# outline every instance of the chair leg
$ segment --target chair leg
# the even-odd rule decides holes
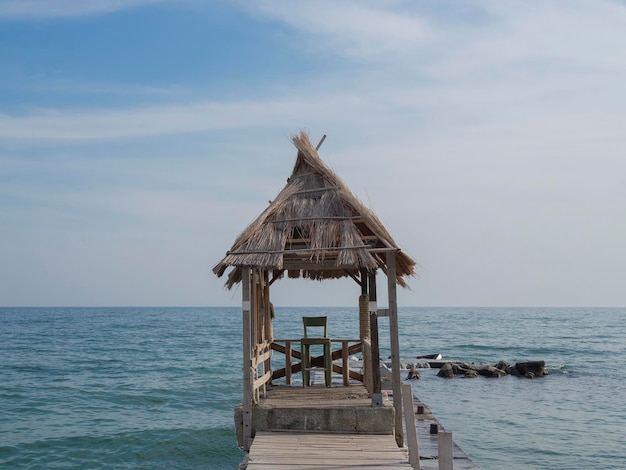
[[[328,343],[324,345],[324,357],[325,379],[325,383],[327,387],[331,387],[332,377],[332,366],[331,345]]]

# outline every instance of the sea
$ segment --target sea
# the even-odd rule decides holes
[[[241,310],[233,307],[167,308],[0,308],[0,469],[236,469],[244,456],[236,443],[232,410],[242,397]],[[435,369],[420,369],[421,379],[410,381],[415,395],[425,403],[474,463],[482,469],[626,469],[626,308],[401,308],[399,314],[401,360],[410,362],[418,355],[440,353],[446,359],[490,364],[544,359],[549,375],[532,379],[509,376],[498,378],[437,378]],[[302,337],[302,315],[328,315],[330,337],[358,338],[358,308],[275,308],[274,337],[291,338]],[[380,318],[381,357],[389,354],[389,320]]]

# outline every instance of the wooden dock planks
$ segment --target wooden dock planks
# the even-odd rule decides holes
[[[403,469],[412,469],[405,451],[397,446],[393,435],[337,434],[332,433],[288,432],[257,432],[248,456],[247,469],[252,470],[289,469],[303,470],[324,469],[372,469],[376,468]]]
[[[252,470],[287,469],[303,470],[356,469],[411,469],[407,448],[398,448],[393,435],[356,433],[289,430],[257,431],[249,453],[240,467]],[[357,409],[361,407],[371,408],[371,400],[366,389],[361,384],[344,387],[324,387],[322,381],[320,386],[306,387],[272,386],[261,405],[276,409],[284,409],[310,407],[330,410],[346,407]],[[418,437],[421,470],[439,470],[438,435],[429,433],[431,424],[436,424],[441,431],[442,426],[423,402],[413,395],[413,405],[415,412],[415,425]],[[453,446],[453,470],[480,470],[458,445]],[[385,390],[386,394],[393,400],[392,390]]]

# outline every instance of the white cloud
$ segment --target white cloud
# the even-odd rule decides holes
[[[436,33],[425,19],[413,14],[408,6],[394,9],[395,2],[348,1],[342,2],[323,0],[302,2],[263,0],[254,2],[241,2],[242,7],[259,14],[281,22],[289,26],[295,34],[307,35],[306,44],[309,49],[319,51],[324,50],[328,53],[349,56],[355,58],[369,60],[382,58],[386,54],[394,54],[399,50],[405,50],[418,44],[422,47],[430,42]]]
[[[590,70],[621,72],[626,71],[626,59],[622,52],[626,44],[626,38],[622,33],[626,24],[626,4],[616,0],[556,0],[541,2],[522,0],[477,0],[456,4],[452,2],[429,3],[397,0],[384,2],[358,1],[335,2],[326,0],[301,2],[261,0],[241,3],[244,9],[290,26],[296,44],[305,44],[308,50],[333,56],[371,63],[384,67],[383,71],[371,70],[367,73],[392,74],[414,83],[420,77],[432,80],[445,80],[449,86],[466,80],[495,81],[546,75],[571,76]],[[355,81],[361,80],[363,68],[355,70]],[[461,12],[452,24],[449,18],[455,10]]]

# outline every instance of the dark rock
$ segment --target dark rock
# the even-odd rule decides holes
[[[494,377],[498,378],[503,376],[506,375],[506,372],[493,366],[487,365],[482,367],[477,370],[478,374],[479,374],[486,377]]]
[[[468,372],[476,369],[470,365],[469,365],[465,363],[452,363],[452,367],[455,374],[456,375],[464,375]]]
[[[547,373],[545,370],[545,361],[527,361],[525,362],[517,362],[514,367],[517,373],[514,375],[519,375],[531,378],[537,377],[541,377],[547,375]],[[532,374],[532,377],[529,375]]]
[[[502,370],[507,374],[511,374],[511,372],[512,366],[504,361],[500,361],[494,366],[498,369]]]
[[[441,367],[437,375],[440,377],[451,378],[457,376],[463,376],[476,370],[473,367],[465,363],[449,362],[445,362]]]
[[[437,374],[438,377],[448,378],[452,378],[455,376],[454,371],[452,365],[452,363],[444,363]]]
[[[406,380],[409,380],[420,379],[420,377],[419,373],[415,364],[413,364],[410,369],[407,375]]]

